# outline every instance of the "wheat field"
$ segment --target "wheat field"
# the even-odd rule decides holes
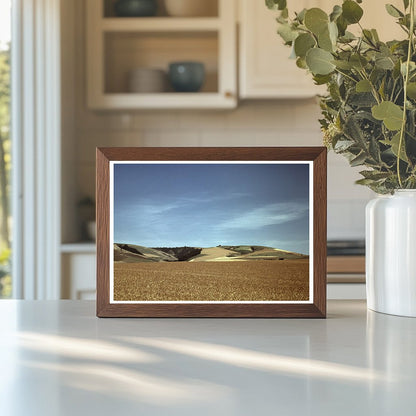
[[[276,260],[237,261],[223,262],[170,262],[114,263],[114,301],[304,301],[309,299],[309,260],[305,259],[280,261]]]

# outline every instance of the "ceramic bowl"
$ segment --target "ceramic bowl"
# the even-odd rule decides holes
[[[116,16],[123,17],[145,17],[152,16],[156,15],[157,9],[157,4],[156,0],[118,0],[114,5],[114,9]]]
[[[167,91],[167,75],[165,71],[160,69],[146,68],[137,68],[130,71],[128,78],[128,91],[132,93],[161,93]]]
[[[164,0],[165,6],[168,15],[175,17],[186,17],[209,16],[218,16],[217,7],[217,0]]]
[[[203,63],[199,62],[184,61],[182,62],[174,62],[169,65],[169,79],[173,89],[178,92],[196,92],[200,90],[204,82],[205,78],[205,68]]]

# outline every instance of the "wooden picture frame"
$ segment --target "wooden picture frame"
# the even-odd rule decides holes
[[[238,148],[97,148],[96,198],[97,202],[97,317],[159,317],[324,318],[326,314],[326,168],[327,149],[323,147],[242,147]],[[223,219],[214,231],[203,223],[212,224],[212,214],[207,209],[187,222],[182,221],[175,226],[178,217],[164,215],[178,208],[177,200],[194,211],[193,204],[209,201],[197,207],[207,206]],[[267,244],[267,237],[276,230],[286,235],[286,242],[293,236],[292,247],[305,247],[302,251]],[[181,240],[179,246],[159,243],[160,236],[171,236],[174,232],[175,242]],[[154,219],[169,218],[170,229],[165,231],[162,224]],[[184,270],[183,278],[173,278],[169,270]],[[247,235],[260,236],[256,241],[237,241]],[[206,237],[207,245],[184,244],[190,239],[201,242]],[[115,241],[126,239],[131,235],[139,236],[139,241]],[[181,288],[185,283],[196,288],[194,293]],[[227,235],[227,229],[235,240],[216,237]],[[197,232],[193,226],[195,219],[201,222]],[[172,283],[174,289],[174,299],[167,289]],[[196,188],[194,183],[199,180],[203,182],[203,187]],[[259,276],[251,274],[244,275],[255,268]],[[206,290],[205,284],[215,287],[215,291]],[[235,212],[243,212],[236,223]],[[165,292],[163,285],[166,279],[170,279]],[[183,187],[175,185],[180,181],[186,181]],[[172,206],[168,207],[162,204],[172,200]],[[180,258],[179,249],[188,253]],[[262,270],[273,270],[263,276]],[[230,274],[221,271],[226,266]],[[163,183],[163,191],[156,190]],[[129,214],[132,206],[135,213]],[[226,175],[215,179],[215,175]],[[261,242],[255,246],[244,246]],[[230,286],[233,291],[226,292]]]

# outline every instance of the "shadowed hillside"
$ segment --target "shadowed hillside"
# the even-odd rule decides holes
[[[154,249],[168,254],[173,256],[177,258],[178,261],[186,261],[193,257],[198,255],[202,252],[202,248],[189,247],[185,246],[183,247],[178,247],[170,248],[166,247],[162,248],[156,248]]]
[[[215,247],[200,248],[198,247],[171,247],[151,248],[143,246],[117,243],[114,246],[114,261],[125,263],[150,262],[221,262],[225,261],[232,262],[238,261],[281,260],[289,260],[308,259],[309,256],[299,253],[292,252],[271,247],[253,245],[227,246],[220,245]]]

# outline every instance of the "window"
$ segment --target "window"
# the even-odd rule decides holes
[[[10,267],[10,256],[11,252],[10,229],[11,222],[10,209],[10,179],[11,157],[10,153],[11,149],[10,130],[10,56],[11,34],[11,15],[10,11],[11,5],[11,0],[0,0],[0,298],[6,298],[11,297],[12,289],[12,285]]]

